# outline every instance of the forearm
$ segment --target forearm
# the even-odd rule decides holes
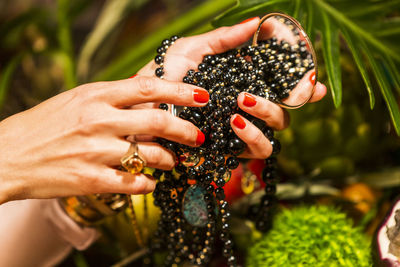
[[[55,199],[49,199],[45,200],[33,200],[13,201],[0,206],[0,266],[54,266],[65,258],[74,247],[78,249],[85,249],[95,240],[98,234],[94,229],[86,228],[81,228],[66,215],[65,215]]]

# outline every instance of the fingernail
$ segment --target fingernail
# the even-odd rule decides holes
[[[315,85],[315,72],[316,71],[312,72],[309,78],[312,85]]]
[[[245,93],[244,96],[243,104],[248,107],[250,107],[255,106],[257,102],[255,97],[247,93]]]
[[[202,145],[204,143],[205,139],[205,135],[199,130],[197,130],[197,132],[196,145]]]
[[[239,23],[239,24],[243,24],[248,22],[254,19],[259,18],[257,17],[251,17],[253,18],[249,18]]]
[[[128,78],[133,78],[138,75],[136,74],[135,74],[132,76]]]
[[[240,129],[244,129],[246,126],[246,124],[242,117],[240,115],[236,115],[236,116],[233,121],[233,124]]]
[[[199,103],[207,103],[209,100],[209,95],[207,91],[206,90],[198,89],[194,89],[193,96],[195,101]]]

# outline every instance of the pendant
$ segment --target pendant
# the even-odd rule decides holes
[[[203,188],[197,185],[191,185],[187,190],[184,197],[183,202],[183,215],[187,222],[191,225],[197,227],[205,227],[207,223],[208,217],[207,205],[205,199],[204,201],[204,196],[206,192]]]

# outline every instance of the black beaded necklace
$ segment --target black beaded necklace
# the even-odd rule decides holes
[[[238,109],[236,98],[241,91],[264,97],[272,101],[285,99],[305,73],[314,67],[312,57],[306,48],[306,43],[302,41],[295,45],[282,41],[278,42],[276,38],[258,42],[257,46],[245,46],[239,49],[234,49],[218,55],[206,55],[198,66],[198,70],[189,70],[182,81],[205,88],[210,93],[210,101],[204,108],[183,107],[178,116],[193,123],[208,137],[202,146],[194,148],[166,140],[158,140],[162,145],[176,154],[177,164],[173,171],[154,170],[153,175],[158,181],[153,194],[154,204],[161,208],[161,216],[155,236],[152,249],[168,249],[168,254],[165,261],[165,267],[187,260],[197,266],[206,265],[211,258],[218,227],[220,239],[223,243],[223,254],[226,258],[229,266],[238,266],[233,251],[233,243],[229,231],[229,222],[230,214],[223,187],[230,178],[232,170],[238,167],[239,163],[237,156],[243,152],[246,146],[244,142],[235,135],[230,126],[230,116],[237,113],[247,118],[261,130],[271,142],[273,149],[272,156],[265,160],[265,167],[262,173],[262,178],[266,185],[264,189],[265,193],[259,205],[251,209],[258,230],[266,231],[270,228],[277,201],[276,194],[276,185],[279,181],[276,169],[276,156],[280,151],[280,143],[274,136],[273,130],[262,121]],[[163,65],[166,51],[179,37],[175,36],[165,40],[157,50],[156,63],[161,66],[155,70],[155,75],[163,79],[164,71]],[[161,109],[167,110],[169,105],[159,104]]]

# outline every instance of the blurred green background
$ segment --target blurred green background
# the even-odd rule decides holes
[[[283,12],[293,16],[299,20],[311,38],[318,54],[319,80],[329,86],[328,95],[319,103],[307,105],[299,110],[291,111],[291,126],[278,134],[283,146],[279,161],[280,172],[283,178],[281,198],[344,203],[344,199],[355,205],[357,201],[339,193],[356,183],[374,192],[370,208],[358,216],[355,221],[361,223],[370,234],[387,208],[387,203],[398,194],[400,186],[400,96],[400,45],[400,1],[358,0],[241,0],[203,0],[111,0],[105,1],[83,0],[15,0],[0,2],[0,118],[2,119],[31,107],[60,92],[91,81],[120,79],[129,77],[154,57],[156,48],[162,40],[175,34],[185,36],[208,31],[218,26],[231,25],[253,16],[275,11]],[[83,254],[77,251],[66,261],[65,266],[105,266],[128,255],[130,250],[128,245],[121,245],[121,236],[116,229],[104,229],[109,238],[97,244]]]

